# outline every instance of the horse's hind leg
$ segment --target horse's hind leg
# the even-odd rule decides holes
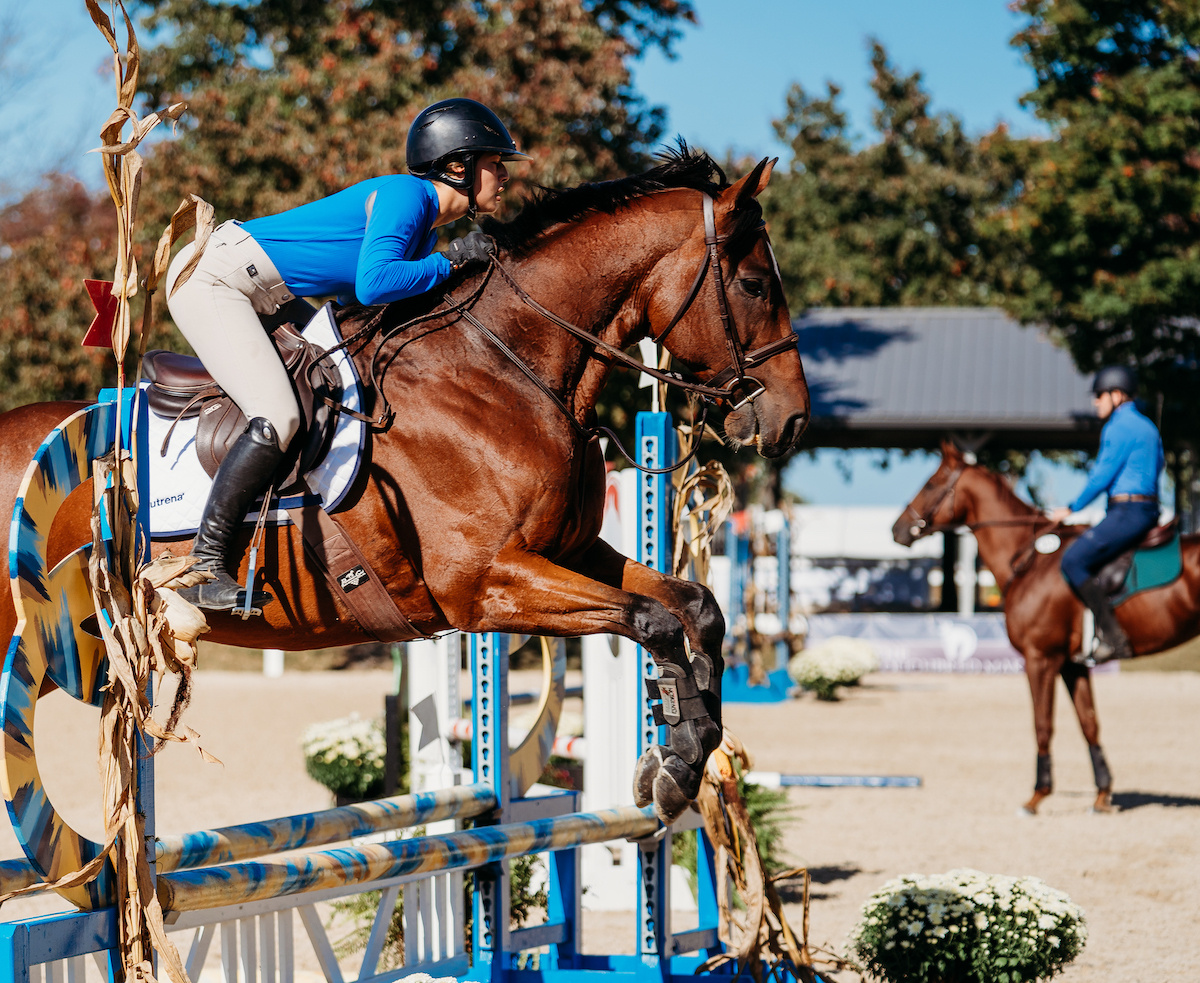
[[[1086,667],[1067,660],[1060,671],[1072,700],[1081,729],[1089,748],[1097,794],[1093,807],[1094,812],[1112,812],[1112,778],[1105,755],[1099,741],[1099,725],[1093,698],[1090,672]]]

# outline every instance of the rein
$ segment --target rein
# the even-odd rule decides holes
[[[659,345],[682,319],[698,296],[707,272],[711,272],[717,298],[718,310],[732,363],[713,376],[707,384],[689,381],[679,374],[665,371],[645,364],[603,340],[593,333],[570,322],[544,307],[526,292],[494,255],[490,261],[520,299],[544,318],[562,328],[612,361],[704,398],[729,403],[743,384],[753,383],[756,388],[730,407],[736,409],[757,398],[764,390],[760,382],[746,375],[747,370],[761,365],[773,357],[797,346],[799,340],[794,332],[748,353],[744,352],[729,310],[723,277],[720,267],[718,246],[726,237],[716,235],[713,199],[705,193],[703,200],[706,254],[684,299],[665,329],[653,340]]]
[[[633,358],[622,350],[544,307],[527,292],[494,254],[490,258],[491,267],[503,278],[520,300],[544,318],[583,342],[592,349],[592,355],[643,373],[669,385],[699,395],[704,402],[699,425],[694,428],[696,436],[687,454],[677,464],[662,468],[644,468],[624,447],[615,433],[607,427],[584,428],[561,398],[501,339],[466,308],[461,308],[461,315],[487,338],[552,401],[583,439],[606,434],[625,458],[638,470],[648,474],[669,473],[687,464],[697,453],[703,436],[710,402],[728,402],[734,410],[755,400],[765,389],[759,381],[747,375],[747,371],[796,346],[799,340],[794,332],[745,354],[729,308],[720,262],[719,245],[726,237],[716,235],[713,199],[704,193],[702,202],[705,237],[705,256],[683,300],[664,330],[653,340],[659,345],[683,318],[698,296],[707,273],[711,272],[721,321],[732,364],[714,375],[707,384],[689,381],[679,374],[658,369]],[[736,402],[732,401],[743,387],[748,391]]]
[[[493,253],[487,275],[468,297],[383,330],[378,329],[386,307],[349,338],[326,352],[326,357],[361,340],[364,345],[378,332],[379,338],[371,359],[371,383],[384,403],[378,417],[369,417],[327,397],[321,397],[331,406],[382,431],[389,428],[395,415],[383,391],[379,362],[384,343],[397,334],[421,322],[458,315],[479,331],[553,403],[583,441],[605,434],[637,469],[650,474],[668,473],[686,465],[696,454],[702,439],[710,402],[725,402],[734,410],[754,401],[766,388],[746,372],[797,346],[799,340],[794,332],[749,352],[744,352],[729,306],[720,263],[719,246],[727,237],[716,234],[713,198],[704,193],[702,202],[705,238],[705,256],[681,304],[663,331],[653,340],[659,345],[689,311],[699,294],[707,274],[711,275],[731,364],[713,375],[707,384],[641,362],[587,330],[550,311],[529,295]],[[662,382],[702,397],[703,410],[690,451],[675,465],[657,470],[643,467],[628,453],[613,430],[603,426],[584,428],[564,400],[545,383],[530,366],[470,310],[490,281],[492,271],[497,272],[523,303],[591,348],[592,355],[646,374]]]

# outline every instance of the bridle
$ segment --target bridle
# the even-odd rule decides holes
[[[732,410],[751,403],[765,390],[760,382],[746,373],[774,357],[796,347],[798,341],[795,331],[750,352],[744,351],[730,311],[720,263],[719,246],[727,237],[716,235],[713,198],[704,193],[703,204],[705,239],[705,254],[690,287],[675,314],[654,341],[660,345],[686,314],[698,296],[707,274],[711,274],[716,294],[718,309],[730,358],[730,365],[717,373],[706,383],[686,379],[683,375],[644,364],[589,331],[570,322],[544,307],[528,294],[504,265],[493,255],[490,263],[522,301],[542,316],[582,341],[593,350],[594,355],[646,374],[675,387],[698,395],[708,401],[729,403]],[[468,311],[463,311],[463,317],[482,332],[573,419],[563,403],[500,339]],[[765,230],[765,222],[758,229]]]
[[[910,501],[902,517],[911,513],[915,519],[909,530],[915,539],[940,531],[944,532],[964,526],[973,532],[984,527],[1026,525],[1033,527],[1033,533],[1029,541],[1014,553],[1010,563],[1013,574],[1011,579],[1001,592],[1006,594],[1008,586],[1030,568],[1036,550],[1035,545],[1039,537],[1062,527],[1062,523],[1056,523],[1041,515],[1033,515],[1002,519],[983,520],[972,523],[957,523],[933,524],[933,519],[948,496],[951,500],[951,509],[953,513],[953,498],[955,486],[965,470],[965,464],[959,464],[951,473],[946,482],[939,490],[932,504],[923,513],[918,513]],[[1036,527],[1043,522],[1051,527],[1039,533]]]
[[[713,197],[702,192],[705,255],[685,296],[665,328],[651,340],[660,345],[687,313],[699,295],[707,275],[711,277],[731,363],[704,383],[641,362],[589,331],[551,312],[532,297],[493,252],[486,277],[469,297],[387,329],[383,334],[383,341],[418,322],[449,314],[460,316],[478,330],[554,404],[584,441],[605,433],[620,447],[620,442],[608,427],[584,428],[561,397],[491,329],[470,310],[483,293],[493,271],[503,279],[523,303],[591,348],[591,356],[621,365],[698,396],[704,403],[701,420],[693,429],[696,435],[690,452],[670,468],[649,469],[638,466],[634,457],[620,449],[636,468],[651,473],[664,473],[685,465],[697,452],[710,403],[728,403],[733,411],[756,400],[766,388],[747,373],[776,356],[797,347],[798,337],[794,331],[747,353],[743,348],[730,309],[720,263],[719,246],[729,237],[716,234]],[[338,404],[339,408],[371,423],[377,429],[386,428],[391,422],[390,407],[385,406],[375,421]],[[382,310],[367,326],[335,348],[346,348],[351,342],[368,335],[382,317]],[[382,394],[377,364],[382,348],[378,346],[372,361],[371,379]],[[768,238],[767,245],[777,280],[780,274]],[[765,237],[765,221],[757,227]]]
[[[965,465],[960,464],[951,473],[945,484],[940,488],[932,504],[925,510],[924,514],[917,512],[914,508],[912,502],[908,504],[902,516],[912,513],[914,521],[909,530],[915,539],[934,532],[957,527],[952,525],[933,525],[933,518],[947,497],[951,497],[952,502],[955,485],[965,470]]]

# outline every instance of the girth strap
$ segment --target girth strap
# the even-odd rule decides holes
[[[343,602],[364,632],[380,642],[408,641],[425,637],[403,614],[361,551],[339,523],[319,506],[310,505],[286,510],[303,537],[306,551],[322,571],[334,595]]]

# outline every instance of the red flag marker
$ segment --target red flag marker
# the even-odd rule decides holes
[[[85,279],[84,283],[97,313],[90,325],[82,341],[82,347],[92,347],[111,348],[113,331],[118,308],[118,301],[113,294],[113,282],[89,279]]]

